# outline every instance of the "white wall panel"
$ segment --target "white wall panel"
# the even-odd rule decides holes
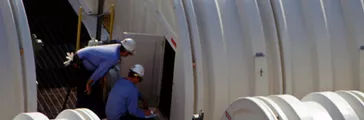
[[[170,36],[177,37],[175,32],[177,28],[176,25],[174,13],[173,0],[117,0],[115,4],[115,19],[114,38],[121,37],[122,33],[125,32],[143,33],[154,34],[164,35],[171,34]]]

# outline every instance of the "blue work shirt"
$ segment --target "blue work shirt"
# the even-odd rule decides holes
[[[88,47],[81,49],[77,52],[77,54],[81,60],[84,60],[82,62],[86,69],[90,71],[94,71],[92,75],[90,76],[90,80],[94,80],[93,84],[92,85],[98,80],[104,76],[108,71],[112,67],[119,62],[120,58],[120,48],[121,44],[112,44],[108,45],[105,45]]]
[[[136,117],[143,118],[145,117],[145,114],[143,110],[138,107],[138,97],[139,93],[137,87],[130,81],[125,79],[125,78],[121,78],[123,79],[118,80],[113,87],[110,92],[108,98],[106,105],[106,110],[105,110],[107,118],[107,120],[118,120],[124,115],[128,114],[132,115]]]

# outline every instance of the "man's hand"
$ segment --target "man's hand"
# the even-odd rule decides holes
[[[157,117],[157,115],[154,111],[150,110],[148,110],[149,114],[145,114],[147,115],[144,117],[148,119]]]
[[[89,80],[86,85],[86,90],[84,92],[88,95],[91,93],[92,89],[91,90],[91,85],[93,82],[93,80]]]
[[[142,104],[144,110],[145,109],[150,109],[147,107],[149,107],[148,103],[144,100],[143,101],[143,106]]]
[[[150,116],[151,114],[151,110],[149,109],[145,110],[144,109],[145,116]]]

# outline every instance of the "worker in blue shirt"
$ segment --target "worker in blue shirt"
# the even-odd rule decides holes
[[[64,62],[65,66],[72,65],[73,71],[75,78],[77,90],[77,99],[76,108],[87,108],[91,110],[97,114],[101,118],[105,118],[105,103],[103,100],[102,86],[99,79],[103,78],[109,70],[120,61],[121,57],[126,57],[133,54],[135,50],[136,44],[134,40],[130,38],[126,38],[119,43],[115,44],[86,47],[77,51],[76,54],[71,53],[67,53],[66,57],[68,60]]]
[[[145,120],[152,119],[157,116],[150,110],[148,109],[142,109],[138,107],[138,100],[139,92],[137,86],[136,88],[136,84],[140,83],[143,80],[144,70],[143,66],[136,64],[129,71],[128,76],[127,78],[123,78],[115,82],[115,83],[109,94],[108,99],[106,105],[106,112],[107,120]]]

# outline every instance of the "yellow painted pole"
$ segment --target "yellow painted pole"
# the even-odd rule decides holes
[[[78,14],[78,21],[77,34],[76,49],[76,51],[80,49],[80,39],[81,31],[82,17],[82,12],[83,8],[80,6]]]
[[[109,40],[113,39],[112,38],[113,30],[114,22],[115,10],[114,3],[113,5],[112,3],[111,7],[110,11],[111,9],[110,14],[110,27]]]

